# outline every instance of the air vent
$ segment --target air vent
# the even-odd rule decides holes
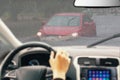
[[[117,59],[111,58],[108,58],[104,59],[100,59],[100,66],[104,66],[113,67],[117,67],[119,65],[119,61]]]
[[[84,65],[88,66],[92,65],[96,65],[96,59],[94,58],[83,57],[78,59],[78,64],[80,65]]]

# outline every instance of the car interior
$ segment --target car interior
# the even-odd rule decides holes
[[[69,52],[71,60],[71,64],[69,68],[69,70],[66,76],[67,76],[67,80],[88,80],[92,78],[94,78],[95,75],[106,80],[119,80],[120,76],[120,64],[119,66],[120,60],[120,53],[119,48],[109,48],[103,49],[105,48],[96,49],[92,48],[88,49],[76,49],[71,47],[67,48],[68,47],[63,47],[63,49]],[[41,70],[47,69],[47,71],[45,77],[47,80],[52,79],[52,71],[50,70],[49,59],[50,53],[51,51],[55,51],[55,48],[52,47],[47,44],[45,44],[38,42],[30,42],[32,43],[27,43],[17,48],[7,55],[7,56],[1,65],[1,73],[2,77],[4,74],[4,78],[26,80],[31,79],[29,80],[35,79],[39,80],[40,75],[42,78],[42,75],[38,74],[40,70],[41,73],[43,71]],[[45,66],[46,67],[41,67],[41,66]],[[42,48],[44,49],[41,49]],[[32,66],[33,65],[35,66]]]
[[[5,21],[0,20],[0,38],[2,38],[2,40],[9,43],[13,48],[6,56],[2,61],[0,65],[0,80],[52,80],[53,75],[52,71],[50,67],[49,60],[51,51],[55,52],[56,53],[57,49],[62,49],[68,52],[71,60],[70,66],[68,71],[66,75],[66,80],[120,80],[120,47],[93,47],[99,44],[109,40],[120,36],[119,34],[114,35],[106,38],[99,41],[97,39],[97,42],[87,46],[88,47],[74,46],[53,46],[46,42],[36,41],[27,42],[23,43],[17,39],[13,33],[4,22]]]

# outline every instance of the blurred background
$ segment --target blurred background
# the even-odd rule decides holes
[[[94,37],[81,37],[81,35],[78,39],[66,40],[67,41],[63,40],[57,41],[55,42],[54,40],[50,41],[42,41],[47,43],[53,46],[65,46],[70,45],[75,46],[77,45],[82,46],[82,45],[86,46],[97,41],[112,35],[120,32],[120,10],[119,6],[117,9],[116,7],[112,8],[77,8],[73,6],[73,4],[74,0],[0,0],[0,16],[7,26],[10,28],[17,38],[23,42],[32,41],[39,41],[41,40],[37,37],[37,33],[46,21],[47,22],[54,14],[61,13],[70,13],[72,12],[77,13],[81,13],[86,14],[92,19],[96,26],[96,36]],[[100,45],[107,46],[120,46],[120,38],[117,38],[106,42]],[[0,52],[2,53],[7,52],[5,46],[6,48],[6,45],[0,41],[0,50],[4,52]]]
[[[113,15],[119,15],[120,13],[120,8],[116,8],[102,9],[98,8],[100,9],[82,8],[77,8],[72,5],[74,0],[0,0],[0,16],[5,22],[8,26],[18,38],[23,40],[24,37],[29,38],[29,36],[32,36],[36,34],[40,27],[43,21],[47,21],[50,17],[57,13],[66,12],[81,12],[86,13],[91,16],[94,16],[94,21],[95,19],[97,24],[97,21],[100,25],[101,24],[105,22],[103,20],[107,18],[102,17],[101,16],[98,21],[97,18],[95,15]],[[117,19],[116,21],[118,21]]]

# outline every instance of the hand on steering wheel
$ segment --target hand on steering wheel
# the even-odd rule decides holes
[[[64,51],[58,50],[55,57],[55,53],[53,52],[51,52],[50,58],[49,62],[53,72],[53,76],[54,80],[56,78],[61,78],[65,80],[65,76],[68,70],[70,63],[70,59],[68,53]]]
[[[47,70],[45,66],[35,66],[31,67],[33,66],[23,67],[17,67],[19,68],[8,72],[6,76],[6,73],[7,67],[12,60],[16,54],[17,54],[22,50],[28,48],[34,47],[38,47],[46,49],[50,54],[52,50],[52,53],[50,57],[50,64],[53,71],[53,78],[60,78],[65,79],[65,75],[68,69],[70,63],[70,59],[68,57],[67,53],[64,51],[58,51],[56,57],[55,55],[56,51],[49,45],[44,43],[36,42],[28,42],[30,43],[26,43],[15,49],[6,56],[6,57],[1,64],[0,72],[1,80],[5,80],[3,79],[7,77],[19,80],[45,80],[45,78],[46,70]],[[15,73],[14,75],[12,74]]]

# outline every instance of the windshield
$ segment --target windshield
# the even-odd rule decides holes
[[[0,16],[5,23],[11,30],[19,40],[23,42],[34,41],[38,41],[45,42],[53,46],[86,46],[102,39],[108,37],[112,35],[120,32],[120,8],[97,8],[77,8],[73,6],[73,0],[1,0],[0,3]],[[98,45],[102,46],[120,46],[120,38],[116,38],[111,40]]]
[[[67,26],[80,26],[80,16],[55,16],[51,19],[50,20],[47,24],[47,26],[60,26],[58,27]]]

